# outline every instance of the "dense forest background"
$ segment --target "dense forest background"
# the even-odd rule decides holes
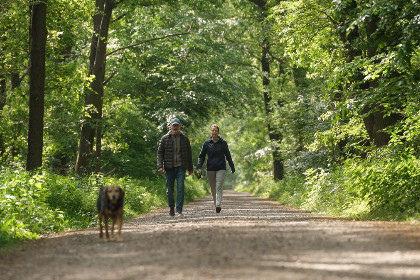
[[[227,186],[271,198],[287,204],[322,213],[358,218],[379,219],[418,220],[420,216],[420,101],[420,3],[416,1],[390,0],[361,1],[357,0],[166,0],[3,0],[0,4],[0,191],[0,244],[23,238],[31,238],[42,232],[89,226],[96,224],[94,204],[98,185],[112,182],[122,184],[128,191],[128,217],[165,204],[164,180],[156,172],[156,151],[159,139],[168,129],[168,121],[175,116],[183,120],[183,130],[191,140],[195,161],[212,123],[218,123],[232,153],[237,172],[228,177]],[[189,177],[187,199],[191,200],[208,192],[204,181]]]

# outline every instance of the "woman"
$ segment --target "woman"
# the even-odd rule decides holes
[[[197,172],[200,174],[207,155],[208,156],[207,165],[207,179],[210,186],[211,191],[213,198],[214,203],[216,207],[216,213],[220,213],[222,200],[224,179],[226,175],[226,160],[227,160],[231,169],[232,175],[235,171],[234,164],[226,141],[222,139],[219,135],[219,126],[214,123],[211,127],[211,136],[208,140],[204,142],[198,159]]]

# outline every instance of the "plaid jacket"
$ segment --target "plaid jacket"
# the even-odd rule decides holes
[[[161,168],[168,169],[173,169],[173,147],[174,147],[173,143],[174,139],[173,135],[169,132],[161,138],[159,144],[157,154],[157,169]],[[181,152],[182,166],[187,170],[192,172],[193,168],[192,155],[190,142],[187,136],[180,131],[180,146]]]

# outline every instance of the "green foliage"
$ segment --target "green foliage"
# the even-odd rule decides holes
[[[2,227],[0,236],[4,239],[0,240],[3,243],[18,239],[25,239],[36,238],[38,233],[48,231],[61,229],[64,222],[63,216],[61,211],[53,212],[48,206],[46,202],[48,191],[47,186],[44,184],[45,180],[45,176],[41,175],[32,176],[21,169],[14,170],[3,168],[0,171],[1,174],[0,179],[1,192],[0,209],[1,209],[0,216]]]
[[[353,185],[348,177],[339,172],[343,170],[333,170],[329,172],[323,169],[313,170],[315,169],[309,169],[306,175],[305,193],[302,199],[303,201],[302,207],[308,210],[324,214],[344,216],[357,217],[368,213],[369,208],[364,198],[360,193],[360,186]]]
[[[8,162],[17,160],[20,161],[25,159],[26,153],[26,144],[28,129],[28,100],[25,96],[23,90],[19,89],[15,89],[12,93],[6,104],[0,112],[0,136],[1,162]]]
[[[191,118],[201,120],[228,104],[237,104],[245,99],[244,91],[252,90],[248,78],[253,72],[241,69],[238,65],[249,63],[249,57],[243,55],[236,45],[242,45],[229,41],[236,38],[235,32],[239,33],[238,29],[244,30],[245,26],[240,20],[229,14],[232,10],[227,2],[223,8],[205,1],[181,1],[153,7],[146,7],[139,5],[132,7],[121,6],[117,13],[125,13],[124,18],[116,23],[115,28],[120,31],[111,39],[114,43],[115,47],[139,44],[138,46],[122,50],[109,57],[107,67],[119,74],[109,83],[110,91],[118,95],[129,95],[139,100],[149,109],[144,112],[148,119],[158,124],[164,123],[169,114],[184,114]],[[161,38],[169,35],[177,35],[163,39]],[[146,43],[140,43],[148,40],[154,40]]]
[[[117,176],[129,176],[137,178],[146,177],[153,177],[156,173],[156,156],[157,144],[160,137],[158,129],[154,124],[144,117],[144,111],[141,100],[136,99],[128,97],[118,99],[114,98],[104,107],[103,138],[102,144],[103,146],[102,158],[103,172],[106,173],[114,169]]]
[[[259,177],[258,181],[254,181],[247,185],[238,185],[237,190],[251,192],[256,195],[276,200],[284,204],[305,209],[316,213],[361,219],[404,220],[418,220],[420,216],[420,167],[420,161],[417,157],[398,154],[388,151],[372,153],[367,159],[353,158],[348,159],[341,165],[337,165],[328,169],[308,169],[305,177],[299,176],[292,177],[276,182],[268,177]]]
[[[185,181],[186,187],[184,191],[184,193],[185,201],[189,202],[194,200],[199,197],[202,197],[211,193],[210,192],[207,182],[204,180],[198,180],[192,175],[187,177]]]
[[[419,177],[419,160],[415,157],[391,153],[383,151],[366,159],[348,159],[342,166],[338,166],[329,171],[324,170],[308,171],[307,176],[305,200],[303,206],[309,210],[355,217],[390,219],[409,219],[418,217],[420,212],[419,195],[420,186]]]

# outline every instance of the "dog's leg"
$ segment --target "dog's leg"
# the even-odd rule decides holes
[[[121,231],[122,229],[122,218],[120,215],[118,218],[117,216],[118,228],[118,237],[117,241],[122,241]]]
[[[109,237],[108,224],[108,216],[106,215],[104,215],[105,219],[105,225],[106,239],[107,241],[111,240],[109,239],[110,235]]]
[[[111,238],[113,241],[114,237],[114,232],[115,220],[118,218],[113,217],[112,220],[111,234]]]
[[[102,220],[103,216],[100,212],[98,215],[99,225],[100,232],[99,234],[99,238],[103,238],[103,229]]]

